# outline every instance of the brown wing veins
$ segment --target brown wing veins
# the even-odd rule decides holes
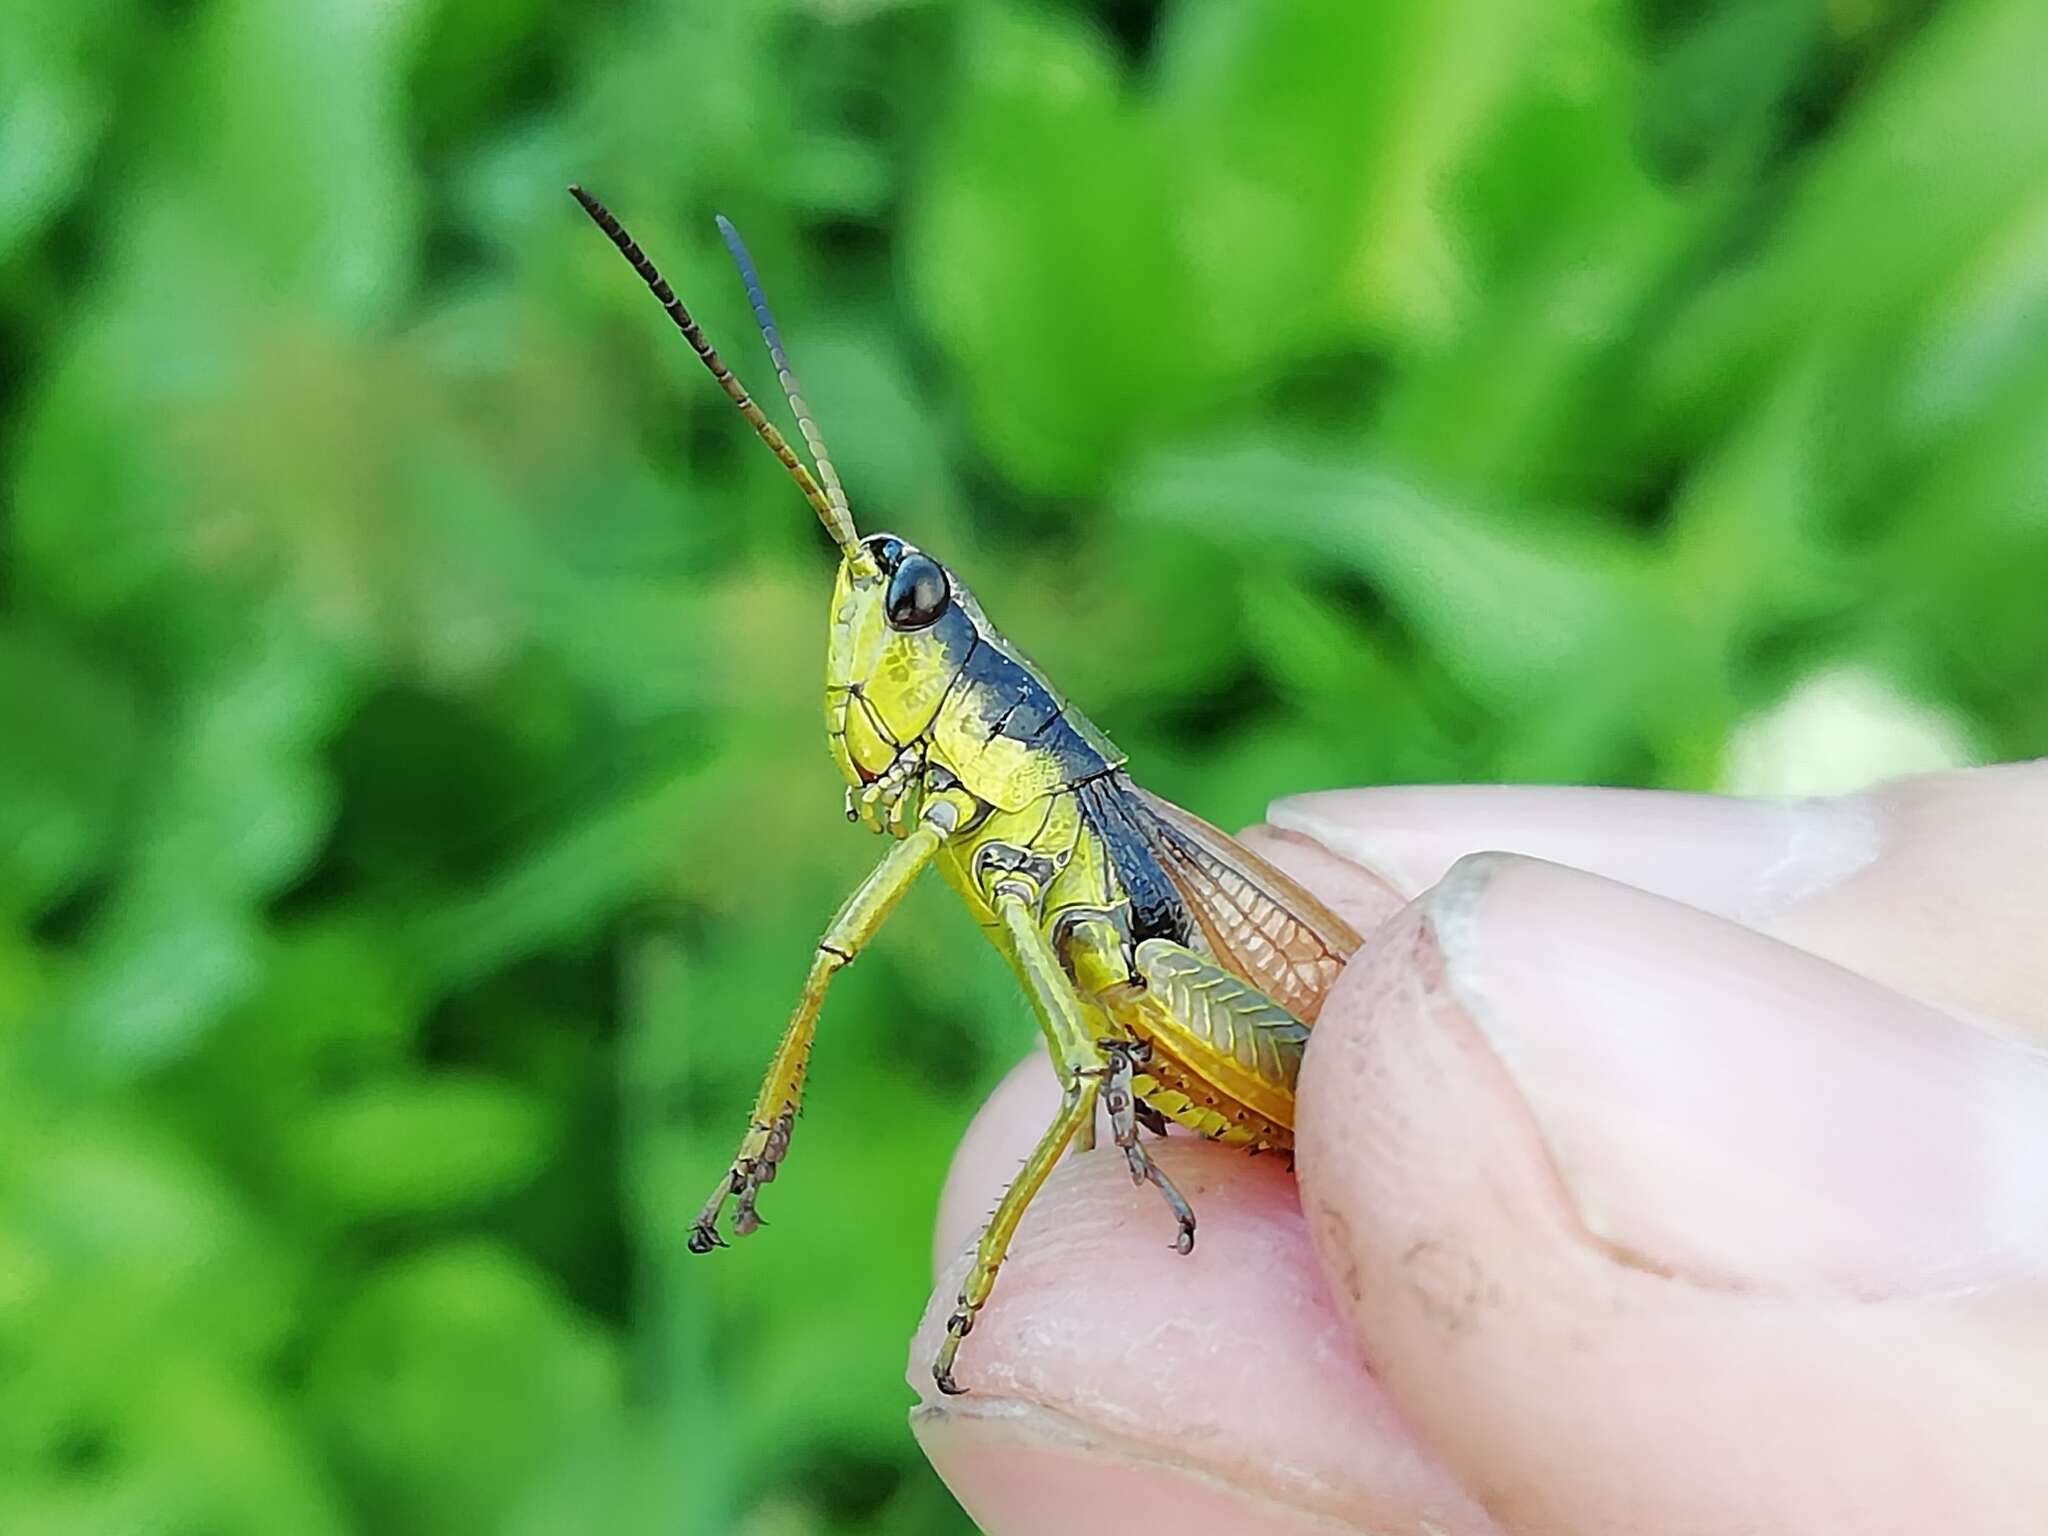
[[[1298,1018],[1312,1023],[1345,963],[1363,942],[1359,934],[1291,877],[1211,824],[1125,780],[1124,787],[1149,846],[1183,899],[1202,936],[1216,957]]]

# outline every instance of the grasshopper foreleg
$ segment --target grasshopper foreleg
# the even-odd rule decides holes
[[[914,824],[922,809],[926,762],[922,746],[901,750],[880,776],[858,793],[848,792],[847,808],[849,819],[865,823],[873,831],[902,838]]]
[[[773,1180],[789,1145],[817,1019],[831,978],[857,956],[944,841],[957,816],[957,808],[941,800],[910,834],[892,846],[879,864],[840,909],[816,947],[804,986],[757,1096],[748,1128],[734,1159],[695,1220],[686,1243],[692,1253],[703,1253],[725,1244],[717,1229],[718,1218],[728,1198],[737,1201],[732,1227],[735,1235],[745,1235],[762,1224],[756,1206],[761,1186]]]

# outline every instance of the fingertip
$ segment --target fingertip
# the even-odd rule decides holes
[[[1578,871],[1498,854],[1473,860],[1387,925],[1337,984],[1312,1035],[1296,1105],[1302,1195],[1315,1248],[1383,1387],[1461,1479],[1509,1526],[1601,1536],[1676,1528],[1716,1536],[1748,1531],[2006,1529],[1990,1512],[2026,1507],[2042,1476],[2015,1448],[2009,1425],[2041,1417],[2023,1365],[2047,1321],[2033,1208],[2010,1199],[2010,1174],[2039,1164],[2026,1115],[2028,1064],[2008,1046],[1751,930]],[[1570,1424],[1571,1455],[1559,1455],[1557,1426]]]
[[[969,1256],[962,1251],[941,1275],[909,1353],[906,1378],[922,1400],[913,1420],[937,1467],[986,1530],[1159,1528],[1158,1518],[1088,1525],[1102,1459],[1202,1529],[1417,1529],[1426,1519],[1446,1533],[1495,1535],[1481,1512],[1404,1425],[1369,1376],[1314,1263],[1296,1193],[1282,1160],[1179,1137],[1147,1142],[1152,1156],[1198,1211],[1201,1237],[1190,1255],[1174,1251],[1172,1215],[1151,1188],[1132,1186],[1122,1157],[1112,1146],[1064,1158],[1024,1215],[990,1299],[962,1344],[953,1372],[966,1397],[941,1396],[931,1371]],[[1059,1444],[1046,1446],[1047,1425],[1060,1428]]]
[[[1270,1536],[1356,1536],[1360,1526],[1235,1485],[1192,1464],[1164,1458],[1158,1452],[1122,1443],[1033,1404],[981,1409],[963,1403],[940,1409],[921,1407],[910,1416],[920,1446],[953,1495],[987,1536],[1125,1536],[1147,1530],[1270,1532]],[[1438,1531],[1478,1533],[1481,1528],[1437,1525]]]
[[[1269,810],[1269,821],[1355,865],[1406,900],[1428,891],[1466,854],[1503,849],[1588,871],[1746,922],[1758,922],[1838,885],[1877,857],[1881,843],[1880,807],[1868,798],[1772,800],[1654,790],[1549,786],[1395,786],[1326,791],[1278,800]]]

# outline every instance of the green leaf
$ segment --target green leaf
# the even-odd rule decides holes
[[[0,737],[11,745],[0,757],[0,912],[25,918],[91,880],[115,850],[133,765],[142,755],[142,731],[133,700],[119,677],[85,659],[49,632],[0,627]]]
[[[511,1193],[535,1176],[549,1152],[553,1129],[546,1107],[511,1084],[444,1071],[418,1079],[394,1079],[361,1087],[308,1110],[294,1139],[295,1175],[308,1197],[342,1220],[427,1213],[474,1204]]]

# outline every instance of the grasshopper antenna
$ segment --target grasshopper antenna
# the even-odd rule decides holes
[[[820,457],[820,470],[836,494],[827,496],[797,454],[721,358],[664,277],[604,204],[577,184],[567,189],[643,280],[729,399],[783,464],[846,557],[858,560],[863,554],[844,495],[828,463]],[[799,404],[799,420],[815,453],[822,448]],[[751,293],[759,294],[749,267],[745,269]],[[757,314],[764,312],[756,298]],[[780,360],[779,342],[774,354]]]
[[[716,222],[745,287],[758,325],[799,428],[816,465],[819,479],[849,539],[855,535],[848,501],[822,437],[804,401],[749,252],[734,225],[723,214],[717,214]]]

